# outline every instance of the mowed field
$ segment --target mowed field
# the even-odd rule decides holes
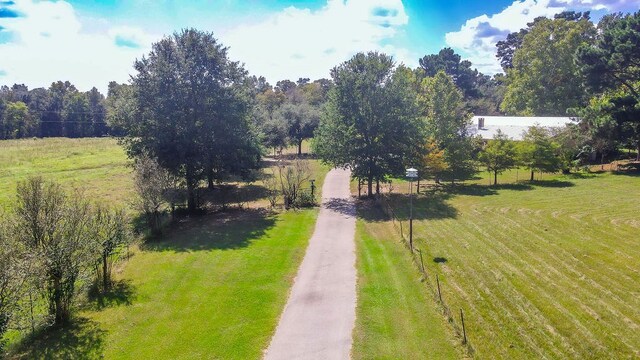
[[[88,195],[98,199],[107,200],[127,206],[127,202],[133,193],[133,186],[131,174],[132,169],[122,147],[118,145],[117,140],[110,138],[86,138],[78,139],[56,138],[40,139],[4,140],[0,142],[0,208],[6,208],[15,198],[16,184],[30,176],[41,176],[46,179],[59,181],[69,188],[76,187],[82,189]]]
[[[431,293],[424,285],[407,249],[400,241],[395,229],[384,222],[365,221],[363,218],[385,217],[381,210],[361,203],[357,213],[361,218],[358,222],[356,230],[358,285],[357,313],[352,354],[353,359],[458,359],[463,357],[463,350],[435,304]]]
[[[453,192],[431,191],[414,198],[414,242],[423,252],[431,286],[435,287],[435,273],[440,276],[443,299],[455,315],[464,310],[467,335],[477,358],[490,359],[556,359],[563,358],[586,359],[638,359],[640,355],[640,178],[637,174],[618,174],[603,173],[571,176],[545,175],[540,182],[511,184],[489,187],[487,178],[457,188]],[[396,195],[392,199],[407,232],[408,204],[406,196]],[[501,177],[498,181],[511,182],[517,175],[513,172]],[[408,194],[407,184],[396,184],[396,192]],[[529,174],[520,172],[520,180]]]
[[[267,204],[261,182],[256,182],[244,191],[252,192],[243,199],[251,199],[244,210],[233,210],[192,218],[185,218],[167,230],[163,238],[132,247],[129,259],[119,265],[116,271],[117,284],[112,292],[102,297],[80,298],[81,306],[73,322],[64,328],[48,330],[25,338],[11,331],[9,359],[101,359],[199,359],[203,358],[252,359],[260,358],[274,331],[294,277],[315,224],[318,209],[282,212],[271,212],[257,207]],[[0,142],[0,168],[2,172],[1,205],[7,208],[15,194],[15,183],[31,174],[59,181],[69,188],[74,186],[86,189],[86,193],[96,199],[125,206],[133,194],[130,168],[124,152],[114,139],[50,139]],[[328,168],[312,160],[310,164],[311,174],[320,190]]]

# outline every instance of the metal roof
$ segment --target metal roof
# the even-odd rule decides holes
[[[527,131],[530,126],[540,126],[548,128],[554,128],[563,127],[568,124],[577,122],[577,118],[567,117],[523,117],[501,116],[474,116],[472,119],[472,124],[469,129],[472,135],[480,135],[485,140],[493,139],[498,130],[513,140],[522,140],[523,133]],[[484,125],[479,127],[480,120],[484,118]]]

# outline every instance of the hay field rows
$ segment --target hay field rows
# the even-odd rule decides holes
[[[640,176],[629,174],[592,174],[573,178],[556,176],[540,182],[505,185],[494,188],[476,184],[460,187],[454,193],[430,192],[414,199],[414,241],[424,252],[431,281],[435,284],[435,274],[439,274],[444,300],[452,310],[464,309],[468,336],[478,358],[532,358],[619,359],[640,357]],[[393,200],[401,218],[408,219],[406,196],[394,196]],[[407,193],[403,183],[397,191]]]

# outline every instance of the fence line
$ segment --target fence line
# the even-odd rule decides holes
[[[376,202],[387,216],[392,220],[393,227],[399,232],[400,238],[402,243],[405,247],[410,252],[413,263],[417,269],[422,275],[427,288],[431,293],[435,302],[440,305],[440,309],[443,315],[451,326],[455,334],[460,340],[464,348],[469,356],[473,357],[475,351],[468,338],[461,309],[460,310],[460,325],[456,320],[456,313],[452,312],[451,309],[444,300],[437,275],[432,279],[424,266],[421,250],[414,246],[413,252],[408,240],[405,236],[402,222],[398,217],[386,194],[380,193],[376,198]],[[436,284],[433,283],[435,280]]]

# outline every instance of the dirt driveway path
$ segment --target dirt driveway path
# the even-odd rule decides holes
[[[265,354],[265,359],[349,359],[352,342],[352,331],[355,321],[356,297],[355,241],[355,206],[351,199],[349,190],[350,172],[346,170],[334,169],[327,174],[322,191],[323,196],[321,208],[314,233],[307,248],[306,254],[296,276],[289,298],[273,338]]]

